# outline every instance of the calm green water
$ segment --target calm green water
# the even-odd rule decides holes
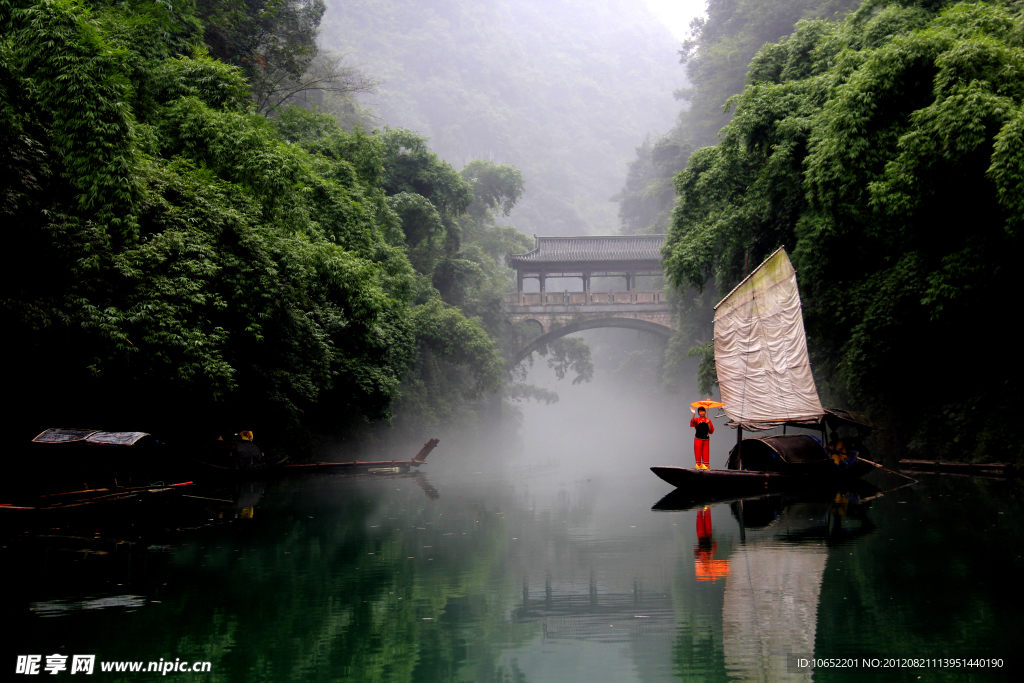
[[[10,680],[19,654],[95,654],[98,661],[210,661],[209,674],[169,673],[177,681],[654,681],[1011,680],[1009,669],[945,668],[863,669],[861,658],[1002,658],[1007,667],[1019,662],[1024,559],[1020,484],[937,475],[866,501],[832,495],[716,504],[704,511],[705,539],[698,539],[698,510],[651,510],[670,489],[645,468],[664,458],[631,456],[616,466],[561,465],[554,453],[530,461],[439,449],[420,477],[300,475],[202,494],[235,502],[192,501],[188,510],[173,512],[169,531],[121,529],[116,523],[6,532],[2,557],[5,579],[5,678]],[[798,670],[787,667],[787,656],[858,659],[858,668]],[[101,673],[97,664],[96,680],[153,680],[154,673]],[[885,476],[874,481],[882,492],[902,482]]]

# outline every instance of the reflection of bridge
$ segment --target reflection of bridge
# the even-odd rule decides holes
[[[520,349],[511,361],[514,366],[542,346],[560,337],[584,330],[605,327],[629,328],[651,333],[666,339],[672,334],[670,314],[664,290],[636,290],[637,277],[661,276],[661,251],[666,235],[643,235],[639,236],[604,236],[536,237],[535,249],[525,254],[513,255],[510,260],[517,273],[517,293],[505,295],[509,320],[515,323],[529,321],[539,326],[540,335]],[[582,291],[547,292],[547,279],[565,277],[582,279]],[[625,278],[625,291],[593,292],[590,279],[603,277]],[[539,292],[523,292],[524,279],[539,279]]]
[[[632,593],[599,593],[592,576],[588,593],[553,592],[550,580],[546,582],[544,598],[530,597],[527,585],[523,586],[522,604],[513,611],[513,619],[520,623],[541,623],[543,638],[558,639],[587,640],[609,643],[631,642],[639,639],[662,636],[670,640],[675,633],[676,613],[667,592],[645,593],[635,583]]]

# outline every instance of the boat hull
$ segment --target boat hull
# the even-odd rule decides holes
[[[423,462],[411,461],[365,461],[341,462],[291,463],[283,466],[289,472],[302,472],[329,471],[341,473],[380,473],[384,474],[407,473],[413,467],[419,467]]]
[[[704,496],[733,495],[742,495],[756,493],[790,491],[808,487],[831,485],[860,477],[873,469],[870,465],[859,461],[848,467],[829,472],[815,472],[797,473],[739,470],[700,470],[676,467],[651,467],[652,472],[668,483],[680,489],[691,490]]]
[[[181,498],[184,493],[191,488],[191,482],[164,486],[100,489],[36,496],[12,503],[0,505],[0,525],[29,523],[70,525],[91,524],[115,519],[118,523],[132,523],[152,514],[156,514],[168,504]]]
[[[215,463],[196,457],[193,462],[197,469],[196,475],[198,479],[212,479],[216,480],[231,479],[243,480],[264,478],[283,469],[287,457],[281,457],[274,461],[265,461],[260,463],[242,467],[233,467]]]

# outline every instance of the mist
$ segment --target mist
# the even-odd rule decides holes
[[[610,199],[622,188],[627,164],[646,135],[660,135],[673,124],[679,107],[671,94],[684,83],[676,39],[643,0],[607,0],[577,4],[568,0],[489,0],[485,2],[380,3],[370,8],[332,1],[321,25],[320,42],[324,49],[346,54],[350,63],[383,81],[375,94],[360,96],[360,103],[372,110],[368,124],[409,128],[429,138],[432,149],[458,169],[476,157],[514,165],[523,172],[527,190],[508,220],[527,235],[613,234],[618,232],[617,205]]]
[[[522,454],[523,459],[552,458],[581,473],[643,470],[657,464],[693,467],[693,450],[689,403],[700,398],[692,380],[671,393],[662,388],[659,367],[663,344],[650,336],[630,330],[602,329],[571,336],[583,339],[592,349],[595,367],[593,381],[572,385],[568,377],[560,382],[542,357],[536,359],[527,376],[527,381],[557,392],[560,401],[549,405],[533,402],[521,404]],[[716,432],[712,439],[712,465],[723,466],[728,455],[730,430],[723,428],[723,420],[717,420]]]

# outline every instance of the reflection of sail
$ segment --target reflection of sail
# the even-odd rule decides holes
[[[792,673],[787,667],[787,655],[813,658],[819,597],[827,556],[825,547],[744,545],[730,557],[730,573],[726,582],[723,610],[723,640],[726,670],[731,677],[744,681],[812,681],[812,672],[809,668]]]

